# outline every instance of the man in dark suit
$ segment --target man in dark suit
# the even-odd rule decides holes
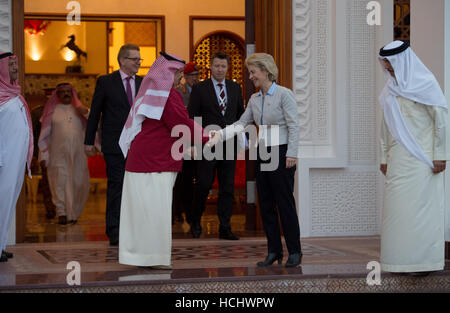
[[[126,121],[132,104],[142,81],[142,77],[136,75],[139,69],[142,60],[140,56],[140,50],[138,46],[130,44],[126,44],[120,48],[118,58],[120,69],[110,74],[102,76],[98,78],[89,116],[86,129],[85,150],[88,156],[95,154],[94,142],[97,129],[100,121],[102,150],[106,165],[107,177],[106,226],[106,233],[110,241],[110,244],[114,246],[118,245],[119,239],[119,232],[120,212],[122,189],[125,166],[125,160],[118,143],[123,128]]]
[[[172,212],[173,220],[172,218],[172,223],[176,222],[183,222],[182,214],[184,211],[187,223],[191,224],[192,206],[193,202],[194,192],[195,161],[191,160],[184,160],[183,162],[182,171],[177,176],[173,191]],[[199,72],[199,68],[194,62],[188,62],[185,67],[183,73],[185,84],[180,83],[182,77],[181,74],[178,78],[175,89],[179,91],[183,97],[183,102],[187,109],[193,85],[198,84]]]
[[[212,56],[211,63],[211,78],[197,84],[193,86],[188,107],[189,113],[191,118],[202,117],[202,125],[204,128],[210,125],[217,125],[223,128],[237,121],[244,111],[241,88],[238,84],[230,80],[225,79],[229,67],[230,61],[229,57],[223,52],[218,52]],[[197,162],[197,177],[198,181],[196,186],[191,224],[191,232],[194,238],[198,238],[202,230],[200,223],[203,212],[205,208],[206,201],[217,171],[219,187],[218,205],[217,210],[220,223],[219,232],[219,239],[237,240],[240,238],[232,233],[230,222],[234,197],[234,183],[236,162],[234,157],[229,160],[225,158],[226,152],[224,145],[218,149],[223,149],[223,159],[216,158],[210,161],[203,159]]]

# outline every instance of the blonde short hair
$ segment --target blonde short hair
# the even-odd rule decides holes
[[[262,70],[264,70],[268,72],[268,77],[270,81],[275,82],[277,81],[278,77],[278,69],[273,58],[270,54],[264,53],[254,53],[245,59],[245,64],[247,68],[250,64],[256,66]]]
[[[121,45],[117,58],[119,64],[121,67],[121,63],[119,59],[128,57],[130,49],[131,50],[133,50],[140,51],[140,50],[139,46],[132,44],[126,44],[122,46]]]

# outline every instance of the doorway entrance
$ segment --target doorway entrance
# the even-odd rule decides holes
[[[290,25],[292,8],[283,1],[242,0],[245,16],[233,16],[243,20],[244,28],[245,46],[246,54],[252,51],[262,51],[270,53],[274,56],[279,66],[281,75],[280,83],[291,88],[292,80],[290,76],[292,62],[288,56],[291,51],[291,40],[289,35],[292,31]],[[81,18],[82,22],[90,22],[105,23],[105,31],[108,35],[106,48],[108,54],[110,50],[108,38],[114,35],[109,34],[111,28],[117,29],[122,26],[112,23],[152,22],[158,24],[158,18],[160,18],[159,26],[154,27],[159,31],[156,36],[157,49],[166,50],[165,44],[168,40],[167,35],[170,31],[165,28],[165,13],[158,16],[147,16],[132,14],[117,16],[111,15],[105,16],[104,12],[108,11],[108,8],[102,8],[94,13],[82,14]],[[59,13],[42,15],[33,13],[24,14],[24,0],[14,1],[18,9],[14,10],[14,38],[15,46],[14,51],[26,51],[26,47],[23,29],[24,25],[24,19],[43,20],[52,17],[54,22],[63,21],[66,15]],[[242,197],[246,206],[243,212],[243,231],[261,231],[261,225],[257,211],[257,203],[246,203],[248,186],[254,179],[251,162],[245,162],[245,177]],[[16,242],[24,242],[27,233],[26,226],[29,215],[27,211],[27,201],[31,201],[24,190],[18,204],[16,218]],[[245,97],[247,100],[253,91],[244,74],[241,74],[245,92]],[[276,32],[267,30],[274,21],[283,21],[277,28]],[[21,83],[23,87],[31,80],[25,79],[26,67],[22,66],[22,76]],[[102,240],[101,231],[93,232],[92,240]],[[23,56],[19,54],[20,65],[26,63],[26,56],[24,52]],[[95,185],[94,192],[101,192],[102,187],[100,183]],[[106,72],[115,69],[105,62],[104,67]],[[228,23],[223,23],[221,27],[216,27],[216,31],[223,31]],[[194,29],[189,29],[190,39],[199,35],[194,33]],[[101,200],[96,199],[101,202],[92,205],[97,208],[104,207]],[[211,24],[198,24],[202,27],[211,28]],[[33,235],[31,240],[40,240],[38,235]],[[99,219],[103,212],[99,211],[95,213]],[[191,20],[192,15],[186,14],[185,18]],[[209,17],[218,16],[213,11]],[[35,229],[43,229],[38,224]],[[47,13],[53,10],[48,8]],[[89,83],[91,89],[93,83]],[[90,93],[86,92],[88,98]],[[136,0],[136,5],[140,2]],[[258,38],[263,38],[260,42]]]

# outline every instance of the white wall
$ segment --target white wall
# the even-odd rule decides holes
[[[445,31],[445,53],[444,51],[445,59],[445,78],[444,85],[445,93],[448,105],[450,105],[450,0],[445,0],[445,23],[444,27]],[[445,184],[446,188],[446,230],[445,228],[446,236],[446,241],[450,241],[450,190],[449,192],[450,184],[450,170],[447,170],[446,175],[446,180]],[[447,146],[450,150],[450,135],[447,135]],[[450,126],[450,113],[448,119]]]
[[[415,0],[411,0],[411,47],[426,66],[432,71],[446,95],[447,103],[450,104],[450,0],[435,0],[431,1]],[[446,216],[446,240],[450,242],[450,169],[445,172]],[[450,129],[447,129],[447,152],[450,148]],[[450,113],[448,116],[448,125],[450,125]],[[447,168],[450,168],[450,163],[449,161]]]
[[[430,1],[416,0],[411,0],[411,47],[424,64],[432,71],[443,89],[444,85],[444,77],[445,73],[443,64],[444,60],[444,55],[445,33],[444,29],[445,5],[445,0],[434,0]]]
[[[129,0],[109,0],[105,1],[95,0],[78,0],[81,7],[81,14],[92,15],[98,14],[105,15],[133,15],[137,16],[148,15],[165,15],[165,47],[166,51],[174,54],[188,61],[190,49],[189,42],[189,16],[236,16],[240,17],[245,15],[245,0],[229,0],[225,1],[215,0]],[[42,0],[24,0],[25,9],[25,13],[61,13],[66,14],[69,12],[66,8],[68,1]],[[219,26],[215,29],[226,30],[233,32],[238,31],[241,37],[245,37],[245,25],[243,22],[239,23],[226,21],[216,21]],[[196,36],[206,35],[197,33]],[[198,24],[195,31],[199,30]]]
[[[0,51],[6,52],[10,52],[12,48],[12,29],[11,6],[11,0],[0,0]]]
[[[378,101],[378,96],[384,83],[377,57],[380,47],[392,40],[393,26],[393,0],[379,1],[382,6],[382,26],[368,26],[367,17],[370,11],[366,8],[368,1],[360,0],[293,0],[294,9],[293,56],[294,60],[293,87],[298,105],[301,125],[299,160],[299,168],[297,172],[297,203],[299,207],[299,217],[302,237],[335,236],[378,235],[380,230],[382,184],[377,157],[378,134],[380,111]]]

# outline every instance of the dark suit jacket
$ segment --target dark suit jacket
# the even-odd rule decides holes
[[[119,71],[99,77],[97,81],[86,129],[85,145],[93,145],[95,140],[95,135],[101,117],[101,132],[102,152],[110,154],[120,154],[122,153],[118,143],[121,133],[128,116],[130,108],[124,86]],[[142,81],[142,77],[135,75],[135,93],[137,94]]]
[[[211,79],[207,79],[193,86],[188,107],[190,118],[198,117],[202,117],[202,127],[204,128],[210,125],[219,125],[222,129],[238,120],[245,110],[244,109],[240,85],[232,81],[228,80],[225,81],[227,97],[227,105],[225,115],[222,115],[216,93],[214,89],[214,85]],[[237,156],[237,142],[234,137],[234,155]],[[226,151],[225,143],[223,143],[222,148],[225,156]],[[214,151],[216,147],[212,149]]]
[[[207,79],[193,86],[188,107],[190,118],[198,117],[202,117],[202,126],[205,127],[212,124],[218,125],[222,128],[224,128],[228,125],[232,124],[238,120],[244,111],[241,88],[238,83],[228,80],[225,82],[227,94],[227,106],[224,116],[220,111],[219,105],[213,83],[211,79]]]

